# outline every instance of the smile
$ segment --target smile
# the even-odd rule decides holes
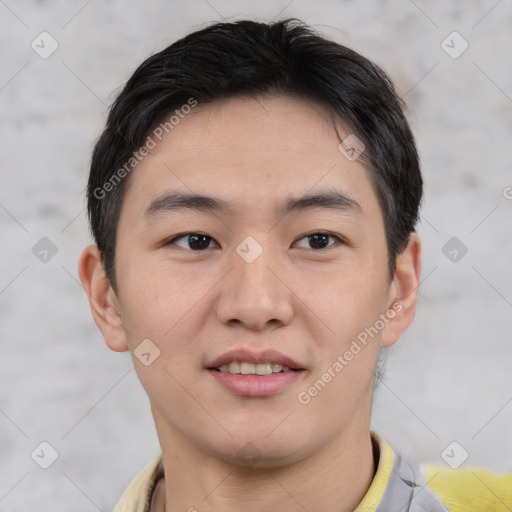
[[[291,371],[296,371],[298,370],[276,363],[258,363],[258,364],[242,361],[232,361],[231,363],[222,365],[218,368],[211,368],[223,373],[225,373],[248,375],[269,375],[273,373],[281,373]]]

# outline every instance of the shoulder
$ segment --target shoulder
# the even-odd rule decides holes
[[[383,437],[372,431],[371,435],[380,453],[375,477],[361,505],[355,512],[388,512],[392,510],[407,512],[512,512],[512,471],[502,474],[496,474],[483,467],[469,467],[454,469],[444,465],[428,463],[417,465],[410,463],[392,448]]]
[[[426,477],[427,485],[442,501],[450,512],[494,512],[512,510],[512,472],[497,474],[481,467],[477,467],[461,469],[453,469],[444,466],[432,464],[422,464],[420,469]]]

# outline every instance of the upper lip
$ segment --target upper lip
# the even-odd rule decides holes
[[[231,363],[233,361],[247,362],[256,364],[261,363],[271,363],[280,364],[295,369],[304,369],[301,364],[277,351],[272,349],[256,352],[243,348],[239,348],[227,352],[214,359],[211,363],[207,365],[207,368],[218,368],[223,365]]]

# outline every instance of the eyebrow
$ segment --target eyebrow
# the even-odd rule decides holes
[[[200,194],[178,191],[171,191],[163,194],[152,201],[145,211],[144,218],[150,218],[160,214],[172,213],[187,210],[232,216],[237,213],[232,205],[224,200],[217,198]],[[347,194],[335,189],[327,189],[297,197],[287,198],[282,204],[275,205],[273,212],[276,217],[282,217],[291,213],[296,213],[321,209],[328,209],[359,216],[364,216],[363,211],[358,202]]]

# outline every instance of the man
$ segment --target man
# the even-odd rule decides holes
[[[451,469],[432,466],[415,468],[396,455],[386,441],[369,427],[379,349],[396,343],[414,318],[421,267],[421,242],[414,230],[422,197],[422,179],[414,140],[393,86],[383,71],[356,52],[327,40],[296,19],[267,24],[244,20],[232,23],[217,23],[187,36],[141,63],[114,103],[104,131],[94,149],[88,188],[88,212],[96,245],[85,248],[78,268],[95,320],[111,350],[130,351],[140,380],[149,397],[162,452],[139,473],[121,498],[115,511],[187,511],[404,511],[489,510],[512,503],[512,473],[501,478],[478,470],[496,493],[474,488],[471,473],[459,470],[454,484]]]

